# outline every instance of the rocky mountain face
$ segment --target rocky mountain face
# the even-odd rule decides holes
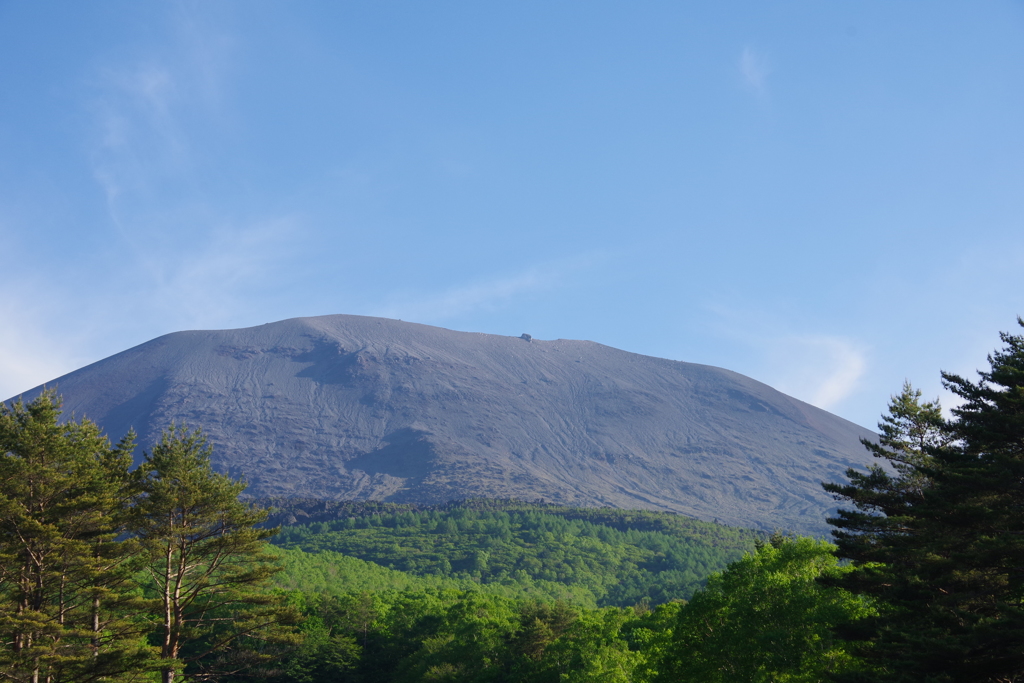
[[[293,319],[246,329],[180,332],[166,335],[48,382],[63,395],[65,412],[97,421],[114,441],[133,427],[146,448],[170,422],[202,428],[215,446],[214,465],[249,482],[250,495],[435,503],[472,496],[511,497],[575,505],[666,510],[737,525],[820,534],[825,531],[824,516],[834,504],[819,482],[842,480],[847,467],[862,466],[871,459],[858,440],[873,433],[739,374],[719,368],[643,356],[586,341],[533,339],[460,332],[388,319],[339,315]],[[23,395],[27,401],[43,390],[39,387]]]

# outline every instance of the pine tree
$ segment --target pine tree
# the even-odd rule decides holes
[[[879,424],[879,441],[861,439],[862,444],[882,463],[870,465],[866,473],[851,468],[847,470],[848,484],[826,483],[822,486],[838,500],[852,504],[854,509],[840,509],[828,522],[835,527],[833,532],[841,557],[854,558],[861,563],[874,562],[895,562],[893,545],[906,533],[916,504],[923,500],[925,489],[931,485],[931,470],[935,465],[932,454],[949,442],[947,425],[942,415],[939,401],[921,402],[922,392],[905,382],[901,393],[891,398],[888,411]],[[848,585],[855,581],[868,579],[868,571],[846,578]]]
[[[911,463],[910,475],[921,485],[886,489],[873,480],[854,480],[850,487],[826,487],[855,503],[859,511],[842,513],[835,521],[840,555],[852,559],[856,568],[842,585],[877,600],[880,617],[846,629],[847,636],[860,642],[859,653],[877,667],[870,676],[843,680],[962,682],[1009,682],[1024,678],[1024,441],[1024,337],[1001,334],[1005,347],[989,356],[989,370],[980,372],[976,383],[955,375],[943,373],[945,387],[964,400],[934,441],[921,444],[924,459]],[[876,513],[866,518],[857,516],[872,504]]]
[[[142,494],[135,507],[132,529],[151,556],[149,571],[161,609],[156,632],[161,657],[167,663],[162,670],[162,683],[170,683],[183,671],[193,679],[204,679],[217,673],[230,673],[264,662],[269,655],[250,645],[294,642],[296,637],[289,625],[297,619],[294,611],[281,605],[281,598],[270,591],[269,578],[278,571],[264,541],[277,530],[256,527],[267,518],[266,510],[254,509],[237,498],[246,486],[212,470],[211,449],[201,432],[170,426],[139,468],[143,471]]]
[[[922,575],[932,590],[934,619],[930,631],[936,634],[921,646],[921,654],[926,657],[953,656],[957,667],[949,667],[954,680],[979,681],[1007,681],[1024,679],[1024,336],[1001,333],[1004,347],[989,356],[989,370],[979,372],[980,381],[972,382],[954,374],[943,373],[944,386],[965,401],[954,409],[950,430],[957,447],[935,451],[934,493],[926,497],[921,528],[927,554]]]
[[[147,626],[133,615],[141,606],[133,579],[132,546],[115,539],[124,529],[126,506],[132,490],[132,434],[112,449],[95,424],[85,420],[60,423],[60,400],[49,390],[28,404],[0,405],[0,639],[0,678],[11,681],[62,683],[102,680],[130,680],[146,671],[153,657],[143,638]]]

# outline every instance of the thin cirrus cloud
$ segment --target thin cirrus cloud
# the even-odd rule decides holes
[[[475,312],[495,310],[522,298],[553,290],[565,285],[567,280],[575,273],[593,268],[605,261],[608,255],[598,252],[591,252],[573,257],[533,266],[513,275],[464,284],[426,295],[395,294],[390,302],[380,307],[375,314],[385,317],[436,322]]]
[[[555,286],[558,279],[557,273],[534,268],[513,276],[457,286],[438,292],[421,296],[402,294],[397,294],[392,302],[382,307],[378,314],[384,317],[412,320],[423,320],[438,321],[481,310],[493,310],[519,297],[540,292]]]
[[[237,227],[223,227],[210,231],[203,242],[178,253],[152,254],[125,265],[113,275],[113,283],[101,283],[102,294],[69,301],[65,294],[44,279],[20,284],[33,292],[31,308],[20,303],[27,297],[11,297],[0,302],[0,401],[60,376],[124,348],[124,339],[143,341],[167,332],[185,329],[221,328],[264,319],[266,308],[276,305],[276,286],[282,282],[281,275],[295,255],[294,243],[305,235],[304,226],[298,218],[286,217]],[[55,329],[47,320],[78,320],[72,327],[62,323]]]
[[[188,146],[186,136],[177,122],[173,111],[179,88],[177,76],[166,66],[150,63],[119,69],[106,69],[96,81],[97,94],[90,105],[94,115],[95,139],[92,152],[93,176],[105,195],[111,219],[120,227],[126,217],[122,216],[121,202],[155,192],[160,179],[184,173],[188,164]]]
[[[176,110],[188,106],[188,87],[179,84],[184,78],[171,67],[149,64],[107,75],[100,102],[96,106],[97,145],[93,155],[93,175],[106,198],[110,224],[115,227],[131,257],[139,286],[133,293],[133,303],[169,314],[183,324],[199,324],[217,319],[235,306],[247,286],[258,285],[276,262],[288,257],[287,237],[295,237],[299,222],[290,217],[233,218],[206,202],[192,189],[198,185],[188,132],[180,123]]]
[[[84,144],[95,190],[106,201],[107,216],[90,229],[114,233],[107,252],[117,257],[120,269],[115,276],[94,278],[88,317],[120,331],[123,337],[146,338],[177,329],[227,325],[265,317],[264,307],[272,305],[306,231],[302,221],[285,211],[277,215],[254,215],[248,207],[236,207],[210,191],[206,181],[215,170],[203,145],[228,122],[225,93],[234,55],[232,40],[195,18],[179,11],[164,39],[131,56],[94,67],[82,77],[86,95],[80,103],[91,119]],[[110,350],[102,329],[82,341],[85,348],[102,354]],[[22,374],[36,384],[50,377],[45,366],[28,364],[35,368]],[[1,366],[2,378],[16,376]],[[129,289],[122,286],[127,279],[134,284]]]
[[[217,326],[229,321],[255,316],[268,302],[265,296],[253,297],[253,293],[266,290],[271,283],[281,283],[280,274],[298,253],[297,245],[306,235],[305,227],[298,218],[286,216],[247,224],[238,228],[227,227],[209,231],[204,244],[177,255],[152,264],[147,275],[151,287],[147,297],[152,311],[159,312],[159,319],[190,327]]]
[[[207,194],[204,181],[213,170],[203,152],[203,140],[225,123],[225,91],[234,56],[232,38],[179,7],[172,15],[172,26],[165,39],[130,59],[102,65],[87,79],[91,96],[86,104],[93,116],[90,162],[95,182],[106,200],[109,224],[119,233],[121,249],[129,253],[138,286],[130,294],[114,293],[115,298],[144,317],[154,312],[177,325],[205,325],[242,317],[247,292],[267,287],[269,276],[290,260],[303,227],[295,217],[287,215],[253,216]]]
[[[204,129],[224,123],[224,92],[233,59],[234,41],[227,35],[182,11],[177,11],[166,39],[152,46],[145,52],[119,62],[109,62],[98,67],[84,78],[90,95],[85,103],[93,118],[92,140],[89,145],[93,177],[106,198],[110,219],[125,237],[142,231],[145,226],[138,218],[149,206],[166,210],[168,188],[194,188],[199,186],[193,127],[199,122]]]
[[[740,74],[746,87],[761,97],[766,95],[768,90],[768,77],[771,73],[771,69],[765,57],[749,45],[742,50],[738,63]]]
[[[861,341],[844,335],[798,331],[781,317],[764,311],[709,302],[705,308],[711,316],[708,320],[709,327],[718,337],[746,349],[747,361],[744,368],[732,368],[763,381],[778,390],[823,409],[834,410],[861,389],[869,368],[867,349]]]
[[[820,335],[791,335],[772,340],[771,345],[774,364],[780,379],[775,385],[780,391],[793,395],[825,410],[832,410],[853,394],[860,386],[868,366],[866,353],[855,341],[840,336]]]

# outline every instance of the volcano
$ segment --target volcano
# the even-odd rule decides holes
[[[214,446],[214,467],[248,482],[247,495],[433,503],[469,497],[508,497],[573,505],[664,510],[740,526],[822,534],[833,500],[820,487],[821,481],[843,481],[846,468],[864,466],[871,458],[858,440],[875,438],[872,432],[727,369],[634,354],[589,341],[551,340],[461,332],[382,318],[336,315],[288,320],[245,329],[179,332],[165,335],[46,383],[63,396],[65,413],[93,419],[114,441],[133,428],[147,448],[171,422],[201,428]],[[38,387],[22,395],[28,401],[44,389]]]

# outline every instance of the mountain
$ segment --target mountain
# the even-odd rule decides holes
[[[871,460],[858,439],[874,437],[870,431],[729,370],[635,354],[587,341],[534,339],[461,332],[389,319],[336,315],[293,319],[246,329],[179,332],[165,335],[49,382],[63,395],[65,411],[97,421],[113,440],[134,427],[147,447],[171,421],[203,428],[215,446],[214,464],[223,471],[247,478],[251,495],[437,503],[474,496],[545,500],[570,505],[666,510],[742,526],[823,534],[825,513],[834,504],[819,482],[842,480],[845,469]],[[23,395],[27,401],[43,390],[39,386]]]

